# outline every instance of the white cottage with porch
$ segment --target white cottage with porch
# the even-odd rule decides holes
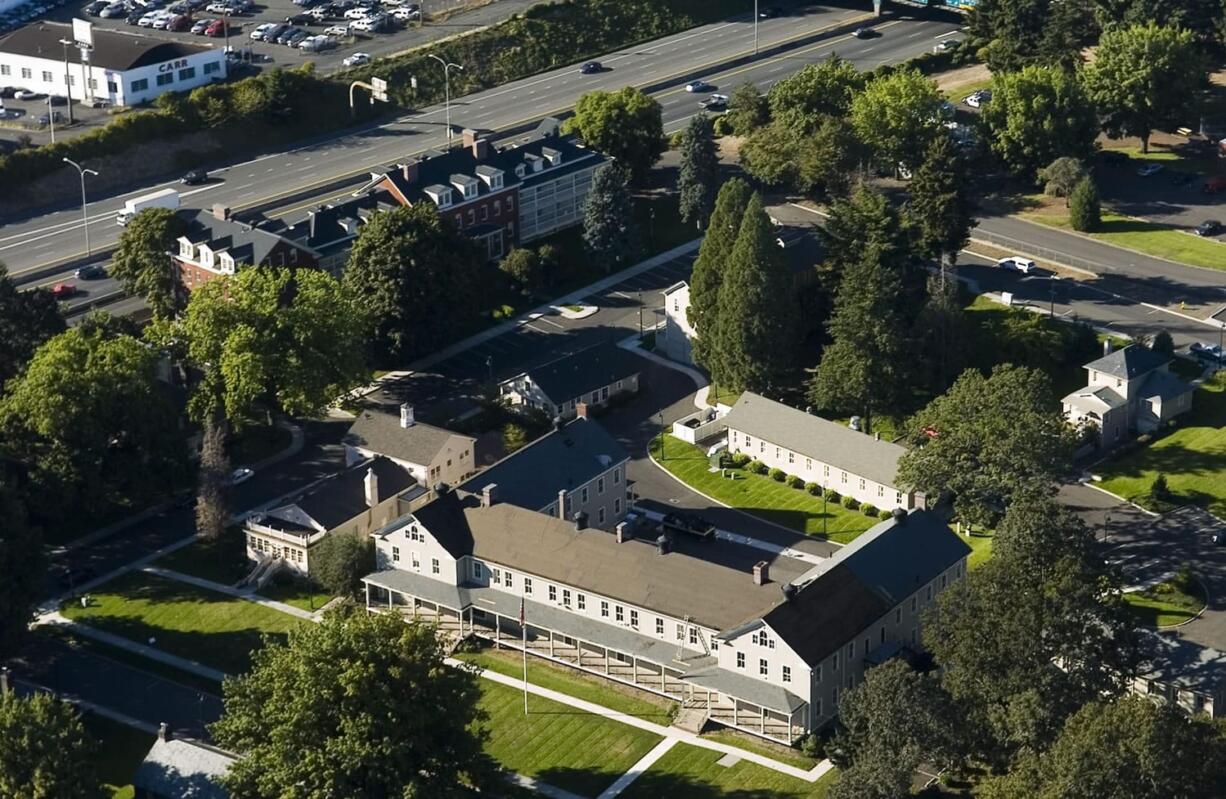
[[[921,511],[880,523],[828,560],[792,558],[734,542],[632,538],[622,524],[614,534],[587,527],[583,516],[572,522],[499,501],[493,489],[476,496],[447,492],[375,533],[378,571],[365,577],[368,610],[386,609],[438,623],[444,635],[477,637],[678,700],[711,721],[788,744],[829,722],[837,712],[839,694],[859,682],[866,667],[919,644],[920,612],[953,580],[963,577],[969,548],[934,515]]]

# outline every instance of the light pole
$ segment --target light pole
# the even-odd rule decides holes
[[[660,457],[661,461],[666,460],[665,450],[666,438],[663,415],[662,412],[658,414],[660,425]]]
[[[492,367],[492,355],[488,355],[486,360],[488,379],[491,386],[495,383],[494,382]]]
[[[55,144],[55,137],[54,116],[55,112],[51,101],[52,95],[48,94],[47,100],[48,114],[48,121],[50,128],[50,143]]]
[[[754,0],[754,19],[753,23],[754,41],[754,53],[756,56],[759,52],[758,27],[759,19],[758,0]]]
[[[85,234],[86,250],[87,259],[91,254],[91,249],[89,236],[87,206],[85,187],[85,176],[87,173],[97,177],[99,173],[91,169],[84,168],[82,165],[66,157],[61,160],[73,166],[79,171],[81,189],[83,222],[83,226]]]
[[[447,131],[447,146],[450,151],[452,140],[452,130],[450,120],[450,98],[449,79],[450,69],[453,68],[463,71],[463,66],[449,62],[435,54],[428,54],[428,57],[437,61],[444,67],[445,83],[445,111]]]
[[[64,49],[65,86],[68,112],[68,120],[70,124],[74,122],[74,118],[72,106],[71,81],[69,71],[68,48],[74,43],[67,39],[62,39],[58,42],[63,45]]]

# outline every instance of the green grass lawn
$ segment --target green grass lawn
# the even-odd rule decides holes
[[[820,799],[825,796],[834,772],[830,772],[816,783],[809,783],[744,760],[729,767],[720,766],[717,761],[724,757],[721,753],[687,744],[676,744],[621,794],[622,799],[764,799]]]
[[[717,385],[713,386],[708,395],[708,404],[712,405],[721,404],[732,406],[739,400],[742,392],[731,390]]]
[[[1159,472],[1166,476],[1172,501],[1178,504],[1197,504],[1220,516],[1226,513],[1226,386],[1226,373],[1219,373],[1199,387],[1194,394],[1192,410],[1180,419],[1176,430],[1149,445],[1108,461],[1099,467],[1104,489],[1147,507],[1152,506],[1151,487]]]
[[[233,528],[221,539],[216,541],[200,539],[155,561],[152,565],[227,585],[232,585],[243,579],[255,565],[246,559],[243,533]]]
[[[753,474],[743,469],[729,470],[738,476],[733,480],[709,471],[709,462],[701,450],[672,436],[667,436],[662,459],[660,451],[661,438],[657,436],[651,443],[651,455],[672,474],[691,487],[732,507],[758,516],[785,527],[810,535],[821,536],[825,528],[828,539],[845,544],[881,520],[876,517],[869,517],[858,511],[852,511],[830,501],[823,510],[823,500],[802,490],[791,488],[766,476]]]
[[[993,535],[973,533],[969,536],[962,536],[961,539],[971,547],[972,551],[969,557],[967,567],[971,571],[989,560],[992,554],[993,540]]]
[[[132,799],[135,793],[131,782],[136,770],[152,745],[155,736],[104,717],[85,712],[83,719],[87,735],[98,743],[93,758],[96,773],[103,783],[104,794],[112,799]]]
[[[1194,618],[1205,606],[1207,601],[1203,587],[1184,570],[1175,577],[1143,591],[1124,593],[1124,600],[1129,610],[1140,625],[1157,628],[1173,626]]]
[[[595,797],[659,742],[659,736],[612,719],[596,716],[538,696],[529,697],[529,714],[525,717],[522,691],[484,679],[480,682],[482,693],[480,707],[489,715],[485,725],[490,734],[485,750],[505,768],[586,797]]]
[[[251,652],[260,646],[265,633],[278,640],[297,625],[309,623],[261,605],[144,573],[129,573],[91,592],[91,607],[83,608],[76,604],[66,604],[62,611],[65,616],[146,645],[151,637],[156,639],[154,646],[162,651],[193,660],[228,673],[238,673],[249,669]]]
[[[815,766],[819,761],[805,756],[796,749],[767,741],[757,737],[729,728],[721,728],[702,733],[702,737],[750,751],[792,766],[808,770]]]
[[[1147,162],[1159,163],[1169,170],[1210,174],[1216,171],[1216,155],[1210,151],[1210,155],[1194,155],[1186,148],[1177,151],[1167,144],[1151,143],[1148,154],[1143,154],[1139,145],[1105,148],[1125,153],[1130,157],[1127,168],[1134,172]],[[1169,172],[1164,171],[1145,179],[1158,181],[1169,179]],[[1198,190],[1196,183],[1191,190]]]
[[[309,612],[318,611],[334,597],[329,592],[310,581],[291,577],[281,576],[264,586],[259,592],[260,597],[284,603]]]
[[[1226,244],[1168,226],[1108,212],[1103,212],[1100,230],[1088,234],[1093,238],[1142,253],[1189,265],[1226,270]],[[1064,229],[1070,228],[1067,215],[1039,214],[1023,214],[1023,218],[1033,222]]]
[[[669,708],[677,703],[630,687],[622,688],[614,683],[535,658],[530,657],[528,667],[529,681],[534,685],[553,690],[627,714],[640,717],[666,726],[670,723]],[[456,658],[474,663],[488,670],[516,678],[522,678],[523,672],[522,654],[510,650],[485,649],[479,652],[457,653]]]

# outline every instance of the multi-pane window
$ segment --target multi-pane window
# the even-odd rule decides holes
[[[508,589],[513,588],[513,576],[512,572],[508,571],[505,574],[505,584]]]
[[[613,472],[613,482],[615,485],[620,483],[620,468],[615,468]]]
[[[393,562],[399,562],[400,558],[399,548],[394,546],[392,548],[392,558]]]
[[[637,610],[631,608],[630,613],[630,623],[631,627],[638,628],[638,614]]]
[[[745,669],[745,654],[742,652],[736,652],[736,664],[737,668],[741,669]]]
[[[615,619],[618,623],[622,623],[624,620],[624,607],[620,605],[615,605]]]
[[[759,672],[760,676],[765,677],[769,677],[769,667],[767,659],[759,659]]]
[[[556,602],[557,598],[557,587],[554,585],[549,585],[547,590],[548,594],[548,597],[550,601]]]
[[[497,568],[491,568],[491,582],[497,585],[501,585],[501,570]]]
[[[577,606],[579,611],[584,611],[586,607],[586,596],[580,592],[577,596]]]
[[[601,617],[606,618],[609,616],[609,603],[602,600],[600,604],[600,613]]]
[[[531,578],[525,577],[524,580],[524,593],[530,596],[533,592],[533,583]]]
[[[586,486],[581,489],[581,501],[586,504],[588,501],[588,489]]]
[[[562,594],[562,601],[563,605],[569,607],[571,603],[571,591],[568,589],[563,589]]]
[[[659,618],[655,619],[655,626],[656,634],[661,636],[664,635],[664,620]]]
[[[684,640],[684,625],[678,623],[676,626],[676,635],[675,633],[676,640],[680,641]]]
[[[692,645],[698,645],[698,633],[697,628],[693,627],[689,627],[689,643]]]
[[[482,566],[480,562],[474,560],[472,563],[472,575],[474,579],[478,580],[482,579],[483,575]]]
[[[415,551],[411,553],[411,558],[412,568],[417,571],[421,570],[420,569],[420,559],[419,554]]]
[[[602,475],[597,481],[597,494],[604,494],[604,479]]]
[[[431,570],[433,574],[440,574],[440,566],[438,558],[432,558],[431,563]]]

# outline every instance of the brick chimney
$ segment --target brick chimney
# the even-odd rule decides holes
[[[488,508],[495,504],[496,498],[497,485],[492,483],[485,486],[481,492],[481,507]]]
[[[226,205],[218,203],[212,206],[212,214],[215,219],[222,221],[226,221],[230,219],[231,209]]]
[[[755,585],[763,585],[769,582],[769,563],[764,560],[757,563],[753,566],[753,580]]]
[[[566,518],[566,511],[567,491],[561,488],[558,492],[558,518],[565,520]]]
[[[419,170],[419,161],[415,159],[411,159],[400,166],[401,170],[402,178],[405,182],[411,185],[417,182]]]
[[[575,408],[577,417],[580,418],[585,419],[589,418],[589,407],[587,403],[581,402],[577,402]]]
[[[364,478],[364,491],[366,504],[373,509],[380,502],[378,484],[378,478],[372,467],[369,467]]]
[[[400,426],[406,429],[412,427],[415,423],[415,414],[413,405],[405,403],[400,405]]]
[[[471,128],[464,128],[461,133],[462,139],[462,143],[465,148],[472,148],[478,138],[478,134],[476,130]]]

